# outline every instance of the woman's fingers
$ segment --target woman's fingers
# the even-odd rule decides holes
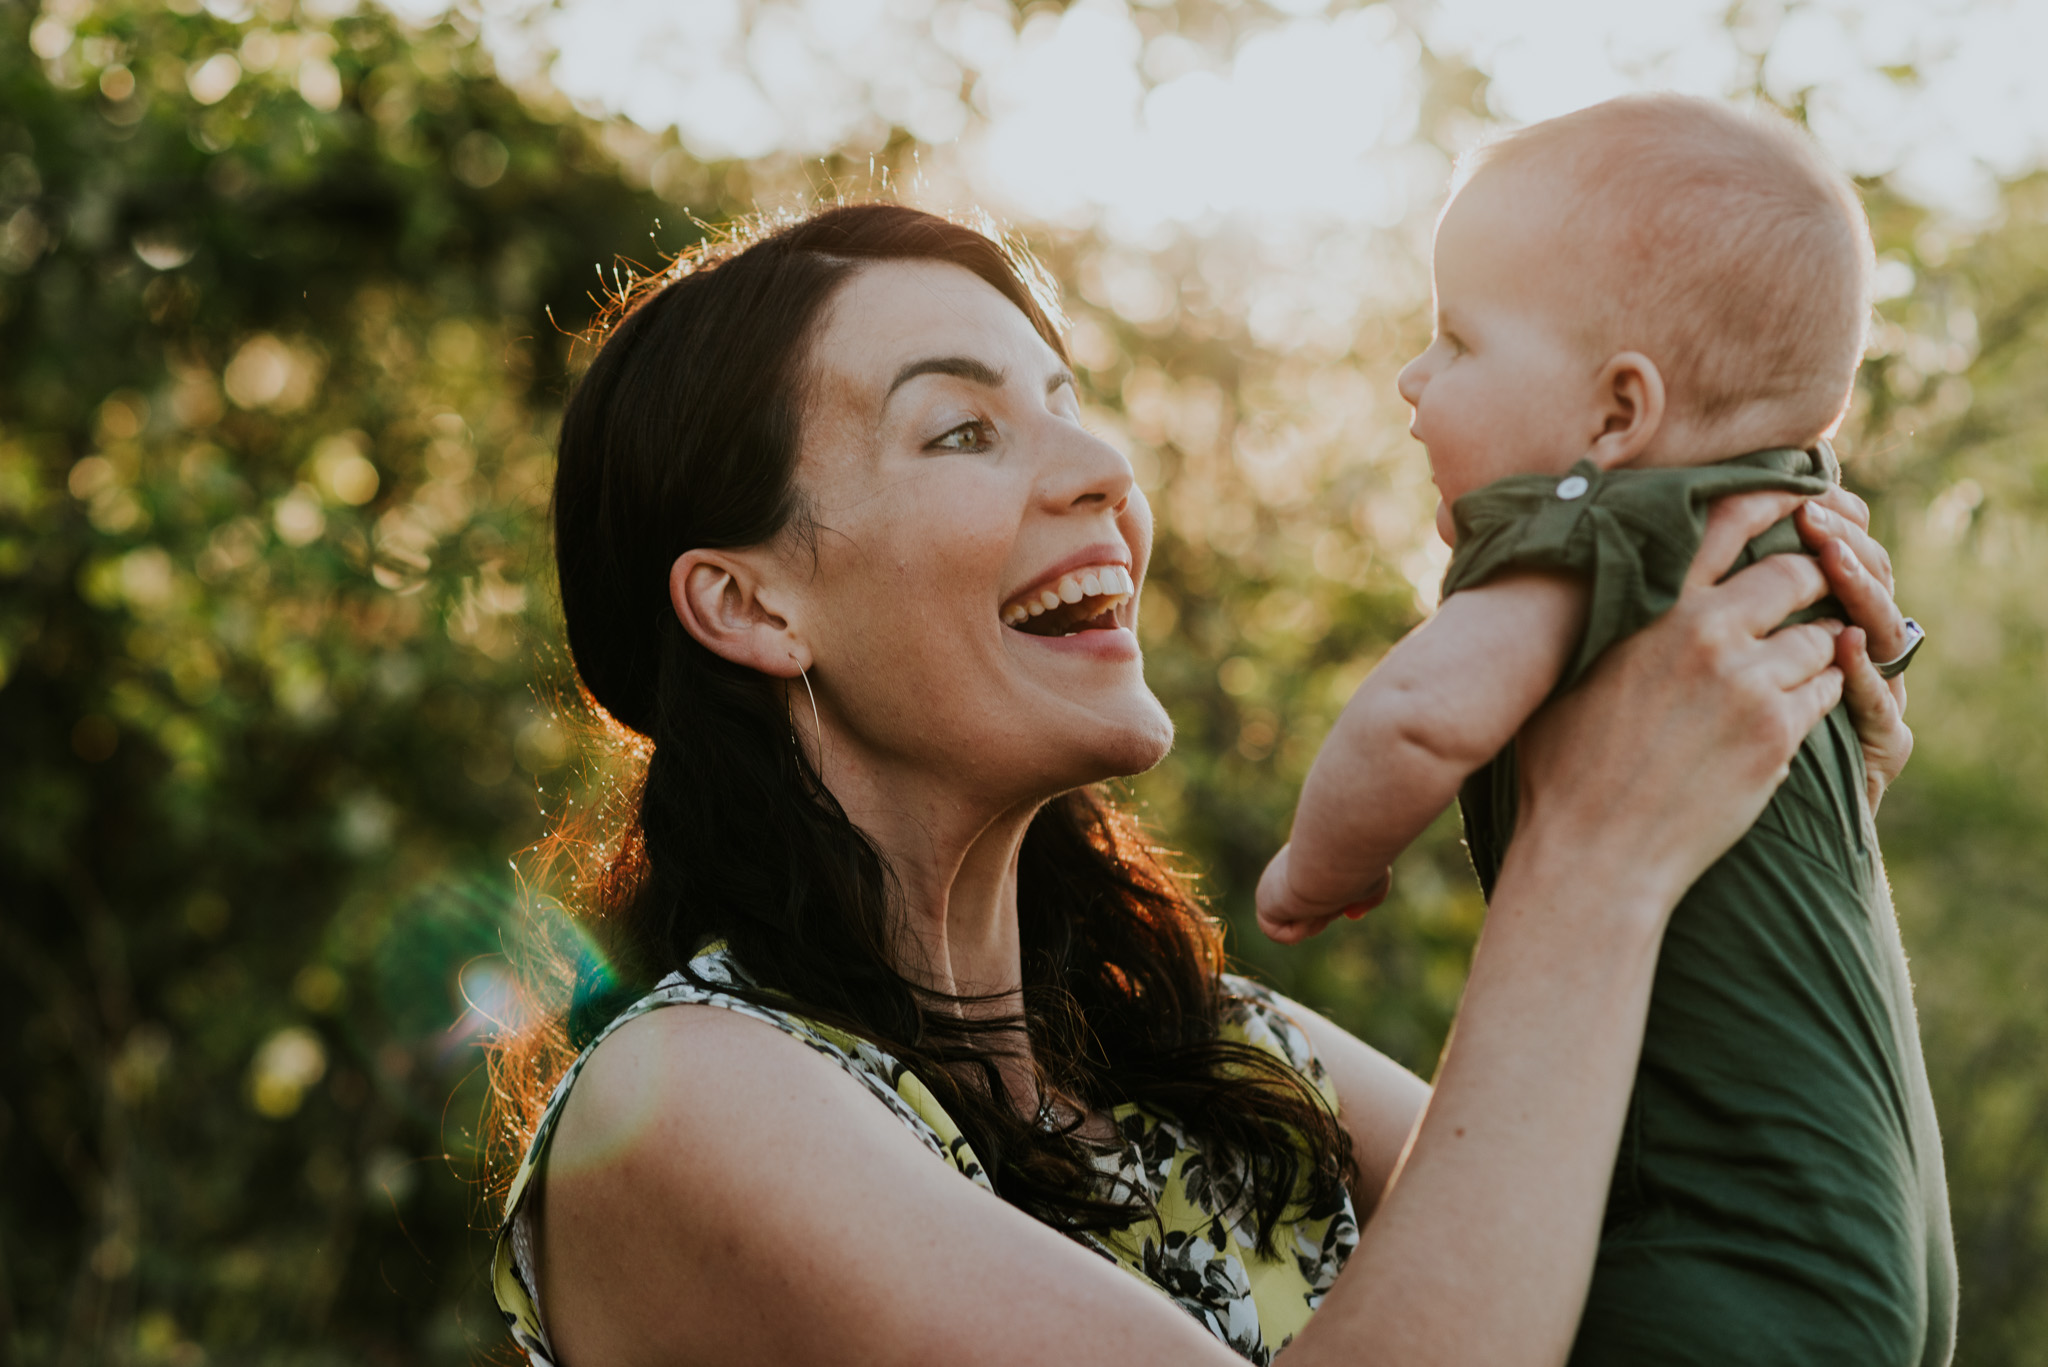
[[[1845,694],[1854,710],[1867,711],[1872,721],[1886,723],[1895,715],[1902,719],[1906,704],[1906,684],[1903,674],[1885,679],[1871,661],[1866,634],[1861,627],[1846,626],[1836,643],[1837,663],[1845,672]]]
[[[1830,581],[1813,559],[1798,555],[1771,555],[1706,591],[1729,612],[1731,620],[1755,638],[1768,635],[1792,614],[1821,600],[1829,591]],[[1705,551],[1693,562],[1693,572],[1697,573]]]
[[[1846,539],[1829,538],[1817,548],[1819,562],[1836,597],[1841,601],[1851,620],[1868,634],[1870,651],[1877,660],[1894,659],[1910,643],[1904,617],[1893,599],[1887,561],[1885,579],[1880,579]]]
[[[1884,547],[1867,533],[1869,509],[1859,498],[1838,486],[1809,502],[1790,494],[1755,494],[1721,499],[1711,511],[1708,526],[1688,576],[1688,583],[1714,584],[1724,577],[1748,541],[1786,514],[1796,511],[1795,523],[1805,543],[1817,554],[1829,590],[1844,604],[1852,621],[1867,631],[1875,659],[1892,659],[1910,643],[1903,616],[1892,599],[1894,579],[1890,558]],[[1779,583],[1774,589],[1803,594],[1810,585]],[[1761,594],[1755,601],[1758,612],[1765,610],[1778,596]],[[1805,599],[1786,609],[1788,613],[1816,599]]]
[[[1815,500],[1815,504],[1826,508],[1847,518],[1859,529],[1867,532],[1871,520],[1869,505],[1842,485],[1833,485]]]
[[[1689,584],[1715,584],[1728,574],[1748,542],[1794,511],[1804,500],[1802,495],[1777,492],[1761,492],[1723,497],[1713,504],[1702,540],[1686,579]]]
[[[1837,638],[1843,629],[1839,623],[1825,621],[1787,627],[1773,634],[1758,652],[1756,667],[1778,688],[1790,690],[1805,686],[1831,665],[1837,663]]]
[[[1822,721],[1843,698],[1845,681],[1843,671],[1832,665],[1791,690],[1788,696],[1794,708],[1791,720],[1792,731],[1802,738]]]
[[[1579,728],[1595,726],[1601,750],[1617,734],[1655,734],[1659,765],[1590,791],[1551,787],[1548,802],[1601,799],[1601,821],[1632,830],[1633,847],[1646,862],[1697,872],[1748,826],[1782,778],[1802,739],[1843,695],[1832,624],[1780,625],[1789,615],[1825,597],[1829,581],[1809,556],[1775,555],[1722,579],[1746,542],[1785,515],[1797,497],[1772,495],[1721,500],[1676,606],[1659,622],[1611,650],[1586,685],[1547,705],[1548,723],[1525,728],[1521,743],[1535,775],[1559,763],[1555,735],[1578,730],[1573,748],[1593,748],[1596,740]],[[1678,773],[1720,788],[1722,803],[1665,786]]]
[[[1612,846],[1655,887],[1673,875],[1682,888],[1750,825],[1783,778],[1804,737],[1847,696],[1869,763],[1874,801],[1912,744],[1899,713],[1900,699],[1878,679],[1862,648],[1866,632],[1817,622],[1778,629],[1789,615],[1846,586],[1845,602],[1864,627],[1887,623],[1892,609],[1877,571],[1856,552],[1858,506],[1829,507],[1835,530],[1828,573],[1813,556],[1773,555],[1733,575],[1727,573],[1748,542],[1800,504],[1794,495],[1750,495],[1717,502],[1677,604],[1657,622],[1608,651],[1582,686],[1551,701],[1525,726],[1517,743],[1523,762],[1523,813],[1566,847],[1591,853]]]
[[[1870,808],[1875,812],[1890,784],[1897,779],[1910,758],[1914,743],[1913,733],[1904,721],[1905,687],[1903,676],[1884,680],[1870,661],[1863,630],[1850,626],[1836,640],[1836,663],[1844,678],[1844,696],[1864,751]]]
[[[1890,783],[1901,773],[1913,749],[1913,735],[1904,721],[1906,690],[1903,678],[1881,679],[1871,659],[1893,660],[1911,644],[1904,617],[1893,600],[1895,581],[1890,557],[1883,546],[1868,534],[1869,507],[1848,491],[1837,488],[1800,508],[1796,521],[1804,542],[1813,550],[1835,596],[1842,603],[1853,625],[1836,640],[1836,665],[1844,677],[1843,693],[1865,755],[1870,804],[1874,811]]]
[[[1823,541],[1833,538],[1844,541],[1867,570],[1890,592],[1895,584],[1889,552],[1868,532],[1869,514],[1867,505],[1844,489],[1836,488],[1802,506],[1798,514],[1797,525],[1809,548],[1818,551]]]

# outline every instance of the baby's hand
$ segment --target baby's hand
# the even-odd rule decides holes
[[[1318,933],[1339,915],[1357,920],[1385,900],[1391,888],[1391,869],[1384,872],[1357,897],[1322,903],[1303,898],[1294,891],[1288,873],[1290,846],[1283,846],[1269,863],[1261,877],[1255,896],[1258,923],[1263,932],[1279,943],[1293,944]]]

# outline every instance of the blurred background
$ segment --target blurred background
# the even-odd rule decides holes
[[[1183,851],[1247,965],[1428,1074],[1455,1005],[1482,909],[1450,819],[1404,860],[1387,907],[1291,952],[1249,934],[1249,894],[1323,729],[1380,652],[1429,612],[1445,554],[1429,529],[1434,498],[1391,377],[1427,336],[1427,238],[1453,156],[1492,129],[1650,86],[1763,99],[1803,119],[1862,185],[1881,252],[1879,317],[1842,449],[1933,643],[1911,675],[1918,754],[1880,818],[1910,952],[1955,1196],[1966,1367],[2048,1364],[2048,683],[2048,81],[2048,4],[1973,2],[1246,0],[570,0],[375,7],[353,0],[7,0],[0,4],[0,1364],[457,1363],[508,1356],[484,1277],[492,1213],[478,1154],[489,1134],[480,1041],[515,1017],[505,955],[547,900],[530,847],[572,804],[601,801],[611,765],[574,709],[543,532],[552,429],[598,297],[733,216],[869,195],[992,212],[1043,256],[1063,283],[1089,422],[1129,452],[1160,513],[1160,549],[1142,613],[1151,675],[1181,731],[1173,758],[1130,786],[1165,843]]]

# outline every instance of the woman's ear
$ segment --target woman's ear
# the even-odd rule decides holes
[[[1600,425],[1585,456],[1604,470],[1627,466],[1645,451],[1661,429],[1666,411],[1666,390],[1655,362],[1641,352],[1627,351],[1612,356],[1601,371],[1596,388],[1596,417]]]
[[[670,596],[674,612],[690,635],[715,655],[773,677],[794,678],[810,663],[809,654],[787,616],[774,605],[779,596],[765,584],[753,560],[744,554],[711,550],[691,550],[678,557],[670,571]]]

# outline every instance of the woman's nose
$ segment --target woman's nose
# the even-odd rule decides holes
[[[1095,504],[1113,510],[1121,508],[1134,488],[1135,476],[1128,458],[1113,445],[1075,425],[1062,434],[1042,487],[1050,503],[1060,510]]]

